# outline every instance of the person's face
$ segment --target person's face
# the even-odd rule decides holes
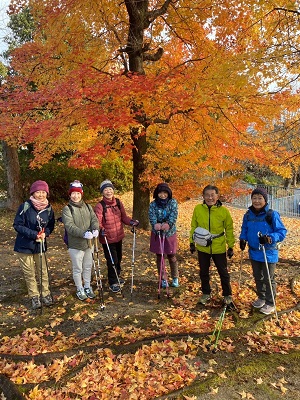
[[[37,191],[33,193],[33,197],[37,200],[42,201],[46,199],[47,197],[47,192],[43,190],[38,190],[40,191]]]
[[[103,192],[103,196],[110,200],[112,199],[114,195],[114,190],[110,187],[108,187],[104,189]]]
[[[168,192],[164,191],[162,191],[158,193],[158,197],[161,199],[167,199],[168,197]]]
[[[206,204],[209,206],[215,205],[216,204],[219,197],[215,190],[206,190],[203,196]]]
[[[80,202],[82,198],[82,194],[80,192],[74,191],[72,193],[71,191],[70,197],[72,201],[76,203],[76,202]]]
[[[265,205],[266,203],[264,197],[260,194],[254,194],[251,200],[252,200],[252,204],[255,209],[257,210],[262,209]]]

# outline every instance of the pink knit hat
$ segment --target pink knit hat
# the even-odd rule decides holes
[[[47,182],[40,180],[38,180],[33,183],[30,188],[30,195],[37,191],[45,191],[49,196],[49,188]]]

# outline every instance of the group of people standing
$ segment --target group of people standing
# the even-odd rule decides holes
[[[94,209],[83,200],[83,184],[76,180],[71,183],[68,191],[69,201],[62,211],[62,219],[68,239],[67,244],[72,265],[73,277],[76,288],[76,294],[79,300],[93,299],[95,295],[91,286],[93,258],[93,241],[99,241],[102,245],[107,265],[107,277],[110,290],[115,293],[119,292],[125,280],[121,277],[122,241],[125,235],[124,224],[136,228],[140,223],[127,215],[123,204],[114,194],[114,187],[111,181],[105,180],[100,185],[100,192],[104,198],[96,204]],[[211,299],[210,274],[210,264],[212,259],[220,276],[224,302],[228,308],[234,307],[229,273],[227,266],[227,258],[232,258],[235,241],[232,218],[229,211],[220,201],[218,187],[209,184],[203,190],[203,203],[196,205],[191,220],[190,239],[190,253],[197,252],[202,294],[198,302],[205,306]],[[55,219],[53,210],[48,200],[49,188],[47,182],[39,180],[33,183],[30,188],[30,197],[26,202],[21,204],[16,214],[13,226],[17,232],[14,250],[18,253],[20,264],[23,271],[33,309],[53,305],[53,299],[49,289],[48,268],[45,254],[47,247],[46,239],[54,229]],[[275,271],[278,254],[277,243],[284,239],[287,232],[278,213],[269,209],[267,192],[258,186],[251,194],[252,204],[244,215],[240,237],[240,249],[244,251],[248,242],[250,258],[258,296],[252,305],[266,315],[275,311],[274,299],[276,294]],[[150,251],[155,255],[160,288],[179,287],[179,276],[177,256],[178,242],[176,225],[178,214],[178,202],[173,198],[171,187],[166,183],[159,183],[155,189],[148,213],[151,226]],[[170,282],[166,275],[165,258],[169,262],[171,277]],[[39,273],[40,289],[36,278],[36,269]]]

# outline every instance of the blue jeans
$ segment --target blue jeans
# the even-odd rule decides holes
[[[223,296],[227,296],[232,294],[230,282],[230,276],[227,267],[227,260],[226,253],[218,254],[210,254],[198,251],[198,260],[200,268],[200,277],[202,292],[204,294],[211,294],[211,289],[209,279],[210,260],[213,260],[219,274],[221,280],[222,292]]]
[[[276,292],[275,271],[276,263],[268,263],[268,269],[265,262],[256,261],[251,259],[251,263],[256,286],[257,294],[260,299],[265,300],[266,304],[270,305],[274,305],[274,302],[272,296],[268,274],[268,271],[269,270],[271,285],[273,291],[274,299],[276,298]]]

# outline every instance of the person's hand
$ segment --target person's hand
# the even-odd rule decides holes
[[[169,224],[165,222],[161,225],[161,229],[164,231],[168,231],[170,228]]]
[[[84,234],[83,238],[88,239],[92,239],[93,237],[93,233],[90,231],[86,231]]]
[[[161,224],[160,223],[156,223],[154,226],[154,228],[156,231],[160,231],[161,229]]]
[[[104,236],[102,237],[106,236],[106,232],[104,228],[103,227],[100,231],[101,236]]]
[[[44,241],[46,236],[45,232],[43,231],[45,230],[40,230],[42,231],[39,231],[36,237],[36,241]]]
[[[227,257],[230,259],[233,257],[234,253],[232,248],[228,248],[227,253]]]
[[[247,244],[246,240],[241,239],[240,242],[240,247],[241,251],[244,251],[246,247],[246,242]]]
[[[259,237],[259,243],[263,245],[266,244],[271,244],[272,242],[271,236],[270,238],[268,235],[262,235],[260,236]]]
[[[195,244],[194,243],[190,243],[190,251],[192,255],[196,250]]]
[[[137,227],[139,225],[139,221],[137,220],[133,220],[133,218],[130,222],[130,226]]]
[[[99,232],[96,228],[96,230],[93,230],[92,233],[94,238],[97,238],[99,236]]]

